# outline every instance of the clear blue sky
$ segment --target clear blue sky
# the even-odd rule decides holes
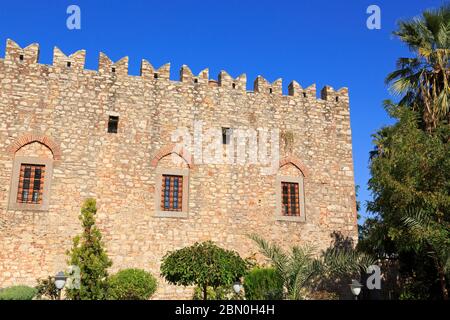
[[[172,65],[172,78],[176,80],[181,64],[188,64],[195,74],[205,68],[210,67],[210,77],[214,79],[222,68],[234,76],[246,72],[248,79],[248,89],[252,88],[253,79],[260,74],[272,81],[282,76],[285,88],[290,81],[296,80],[304,87],[316,82],[319,91],[325,84],[338,88],[345,86],[350,90],[351,115],[356,183],[361,186],[359,197],[363,204],[371,197],[366,188],[369,177],[368,164],[368,153],[372,149],[371,134],[384,125],[392,122],[386,115],[381,105],[381,101],[389,97],[384,82],[385,75],[394,69],[396,58],[410,54],[407,49],[391,35],[398,19],[414,17],[424,9],[441,5],[445,2],[441,0],[387,0],[277,1],[260,0],[256,1],[232,0],[210,1],[155,1],[47,0],[2,1],[0,5],[0,52],[4,52],[6,39],[11,38],[23,46],[36,42],[40,43],[40,62],[51,64],[53,46],[59,46],[67,55],[79,49],[87,49],[87,69],[97,69],[99,51],[104,51],[113,61],[125,56],[130,56],[130,74],[139,74],[140,60],[144,57],[156,67],[170,61]],[[381,8],[382,30],[370,30],[366,28],[366,7],[375,3]],[[66,28],[66,9],[71,3],[81,7],[81,30],[70,30]]]

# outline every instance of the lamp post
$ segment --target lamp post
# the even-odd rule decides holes
[[[60,271],[55,276],[55,282],[54,280],[55,285],[58,290],[58,300],[61,300],[61,292],[65,285],[67,277],[65,276],[64,272]]]
[[[352,283],[349,285],[352,293],[355,297],[355,300],[358,300],[358,296],[360,293],[363,286],[363,285],[360,284],[359,281],[356,280],[352,280]]]

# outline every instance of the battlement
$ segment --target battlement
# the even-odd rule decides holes
[[[271,83],[262,76],[258,76],[253,83],[253,90],[247,91],[247,78],[246,73],[234,78],[225,71],[221,71],[216,80],[209,78],[209,69],[202,70],[198,75],[194,75],[190,68],[184,64],[179,71],[179,82],[191,85],[202,85],[210,87],[218,87],[255,94],[276,95],[283,96],[283,88],[282,79],[280,78]],[[140,76],[133,76],[128,74],[128,57],[124,57],[114,62],[104,53],[100,51],[98,63],[98,69],[94,71],[103,76],[108,76],[117,78],[126,77],[139,77],[146,81],[170,81],[170,63],[167,63],[157,69],[148,61],[144,59],[141,61]],[[34,65],[49,66],[39,63],[39,44],[34,43],[22,48],[17,43],[8,38],[6,45],[6,49],[4,61],[9,64]],[[53,56],[53,63],[49,67],[55,68],[57,72],[65,73],[67,69],[72,69],[76,72],[93,71],[85,69],[86,50],[81,50],[69,55],[64,54],[59,48],[54,47]],[[304,88],[296,81],[292,81],[288,86],[288,96],[309,99],[317,99],[316,85],[314,84]],[[320,99],[333,102],[348,102],[348,89],[344,87],[338,90],[334,90],[331,86],[325,86],[320,92]]]

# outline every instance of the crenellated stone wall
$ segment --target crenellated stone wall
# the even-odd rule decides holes
[[[217,81],[210,80],[207,68],[196,77],[186,65],[181,68],[179,81],[170,80],[170,64],[155,69],[148,61],[142,61],[140,77],[128,75],[128,59],[124,58],[114,63],[104,53],[100,54],[98,71],[84,69],[85,52],[80,50],[68,57],[55,47],[53,65],[39,64],[39,47],[35,43],[23,49],[8,39],[5,58],[0,60],[0,287],[16,284],[34,285],[36,278],[52,275],[66,267],[66,252],[71,246],[73,237],[81,231],[78,218],[82,202],[88,197],[96,197],[98,204],[97,221],[113,264],[111,272],[128,267],[144,268],[158,275],[162,256],[168,251],[190,245],[197,241],[213,240],[223,247],[238,251],[243,258],[256,253],[258,247],[245,235],[254,233],[287,247],[311,243],[319,250],[331,245],[333,231],[357,240],[357,230],[348,91],[344,88],[337,91],[327,85],[317,99],[315,85],[304,89],[295,81],[288,86],[289,95],[283,95],[281,79],[271,83],[259,76],[255,81],[253,91],[247,91],[246,75],[233,78],[222,70]],[[262,174],[260,165],[253,163],[234,164],[220,163],[210,164],[196,161],[196,152],[189,148],[173,151],[172,132],[183,127],[194,134],[194,122],[202,122],[203,129],[227,127],[231,128],[280,130],[280,169],[270,174]],[[48,210],[9,210],[14,158],[22,155],[52,158],[53,164]],[[155,191],[158,168],[174,168],[189,169],[188,217],[179,218],[155,216]],[[304,176],[305,221],[276,220],[276,182],[279,175]],[[191,298],[191,290],[167,285],[161,278],[155,298]],[[109,115],[119,116],[118,134],[107,133]],[[172,163],[178,156],[180,163]]]

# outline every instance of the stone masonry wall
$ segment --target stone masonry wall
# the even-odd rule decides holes
[[[68,57],[55,47],[53,65],[38,64],[39,47],[35,43],[23,49],[8,39],[5,58],[0,60],[0,287],[16,284],[34,285],[36,278],[46,277],[66,268],[66,252],[71,246],[73,237],[81,231],[78,218],[81,205],[86,197],[96,197],[98,204],[97,221],[113,264],[111,272],[128,267],[143,268],[158,276],[162,256],[168,251],[190,245],[197,241],[213,240],[221,246],[238,251],[243,258],[258,252],[257,247],[246,235],[256,233],[287,248],[294,244],[314,243],[319,251],[331,245],[333,231],[357,240],[357,233],[348,92],[346,88],[336,91],[327,85],[317,99],[315,86],[304,89],[294,81],[289,86],[289,96],[282,95],[281,79],[271,83],[259,76],[255,81],[253,91],[247,91],[245,74],[235,79],[222,71],[217,81],[209,80],[207,69],[195,77],[186,65],[181,68],[180,81],[169,80],[169,64],[157,70],[143,60],[140,76],[128,76],[128,59],[124,58],[115,63],[101,53],[98,71],[84,69],[85,51],[79,51]],[[189,169],[189,205],[187,218],[155,218],[155,169],[164,167],[173,168],[171,133],[178,128],[185,127],[193,134],[194,121],[202,121],[203,129],[224,127],[280,129],[280,171],[263,175],[258,164],[208,164],[196,163],[195,155],[189,162],[187,154],[194,154],[193,150],[183,150],[178,156],[185,162],[177,165]],[[17,155],[54,157],[49,206],[48,211],[18,211],[8,210],[13,162]],[[276,203],[275,183],[277,175],[304,176],[306,222],[275,220]],[[190,298],[191,290],[168,285],[160,278],[156,298]],[[117,134],[107,133],[108,115],[119,115],[119,129]]]

